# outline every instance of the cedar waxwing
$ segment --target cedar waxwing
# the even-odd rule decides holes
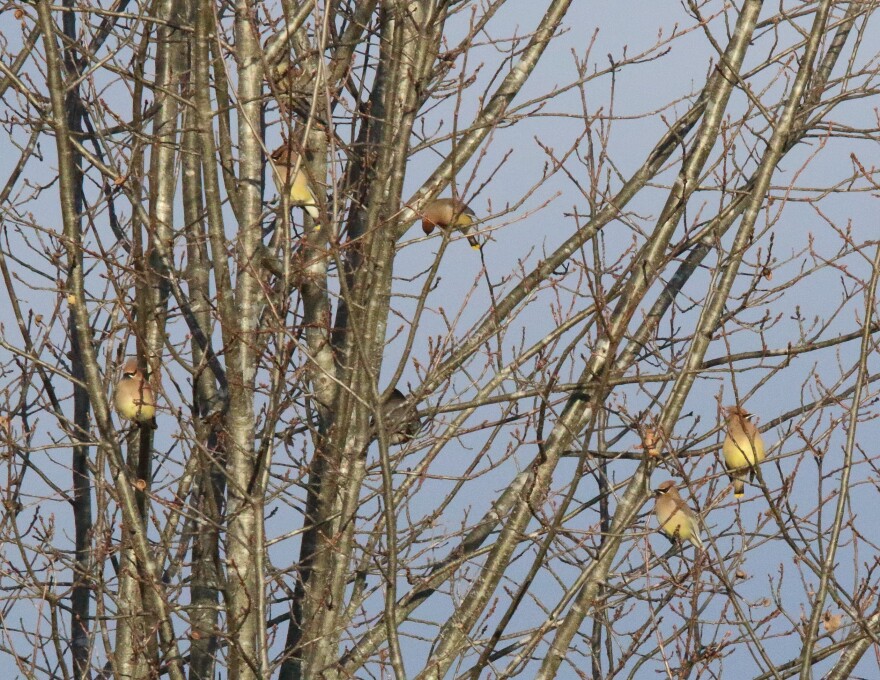
[[[702,543],[699,534],[699,522],[695,515],[682,499],[673,481],[667,480],[659,485],[654,491],[655,499],[655,514],[660,524],[660,531],[671,540],[690,541],[695,547],[702,549]]]
[[[316,222],[320,216],[317,200],[313,191],[299,155],[290,144],[286,143],[273,152],[271,158],[277,172],[279,190],[290,186],[290,204],[296,206],[301,206]],[[290,175],[297,168],[295,176],[291,180]]]
[[[270,84],[270,88],[277,99],[282,112],[294,112],[308,115],[313,87],[310,78],[307,78],[299,64],[292,64],[287,59],[268,70],[267,79]]]
[[[765,459],[764,445],[760,434],[754,424],[749,421],[750,415],[746,410],[737,406],[725,408],[727,416],[726,423],[727,434],[723,444],[723,453],[725,464],[734,488],[734,496],[738,498],[744,496],[744,488],[746,477],[753,481],[756,466]]]
[[[156,429],[155,416],[155,401],[152,389],[139,369],[136,359],[130,358],[125,363],[122,369],[122,377],[117,385],[115,395],[115,408],[121,416],[140,425],[144,425]]]
[[[384,403],[382,412],[383,422],[388,434],[388,443],[396,445],[403,444],[413,439],[418,433],[422,426],[421,421],[415,413],[407,409],[405,395],[395,388]]]
[[[430,202],[422,209],[422,227],[425,234],[431,234],[435,226],[445,229],[453,227],[467,236],[468,241],[472,248],[480,251],[480,241],[470,233],[471,227],[475,221],[475,213],[465,204],[450,198],[440,198]]]
[[[832,635],[840,628],[843,621],[843,614],[833,614],[829,608],[823,615],[823,626],[826,632],[830,635]]]

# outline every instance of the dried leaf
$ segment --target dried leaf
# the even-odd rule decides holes
[[[654,458],[659,457],[660,453],[659,442],[659,437],[655,428],[651,427],[647,427],[644,431],[643,436],[643,448],[648,456]]]

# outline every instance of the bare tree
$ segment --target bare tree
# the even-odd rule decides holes
[[[23,677],[207,679],[610,677],[870,677],[879,664],[865,652],[880,641],[876,506],[876,293],[880,262],[875,213],[878,70],[877,2],[697,2],[597,12],[596,3],[403,0],[263,4],[170,0],[135,6],[35,2],[3,14],[0,71],[4,144],[0,268],[8,302],[2,309],[0,443],[4,455],[1,664]],[[744,497],[734,498],[721,455],[731,405],[754,413],[767,458],[747,473]],[[671,479],[698,520],[703,549],[664,541],[651,509],[652,488]],[[127,357],[134,357],[158,403],[157,429],[113,414],[114,387]]]

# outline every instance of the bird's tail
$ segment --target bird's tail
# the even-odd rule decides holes
[[[481,250],[481,245],[477,237],[469,235],[468,234],[467,239],[471,247],[476,250]]]
[[[731,477],[732,483],[733,483],[734,495],[736,498],[740,498],[744,496],[744,487],[745,483],[743,477]]]
[[[310,215],[314,221],[318,222],[320,215],[320,213],[316,205],[312,204],[306,204],[301,207]],[[320,228],[320,224],[319,222],[315,228]]]

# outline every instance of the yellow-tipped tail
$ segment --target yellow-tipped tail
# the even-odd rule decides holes
[[[739,498],[744,497],[744,481],[741,479],[734,479],[733,481],[734,497]]]

